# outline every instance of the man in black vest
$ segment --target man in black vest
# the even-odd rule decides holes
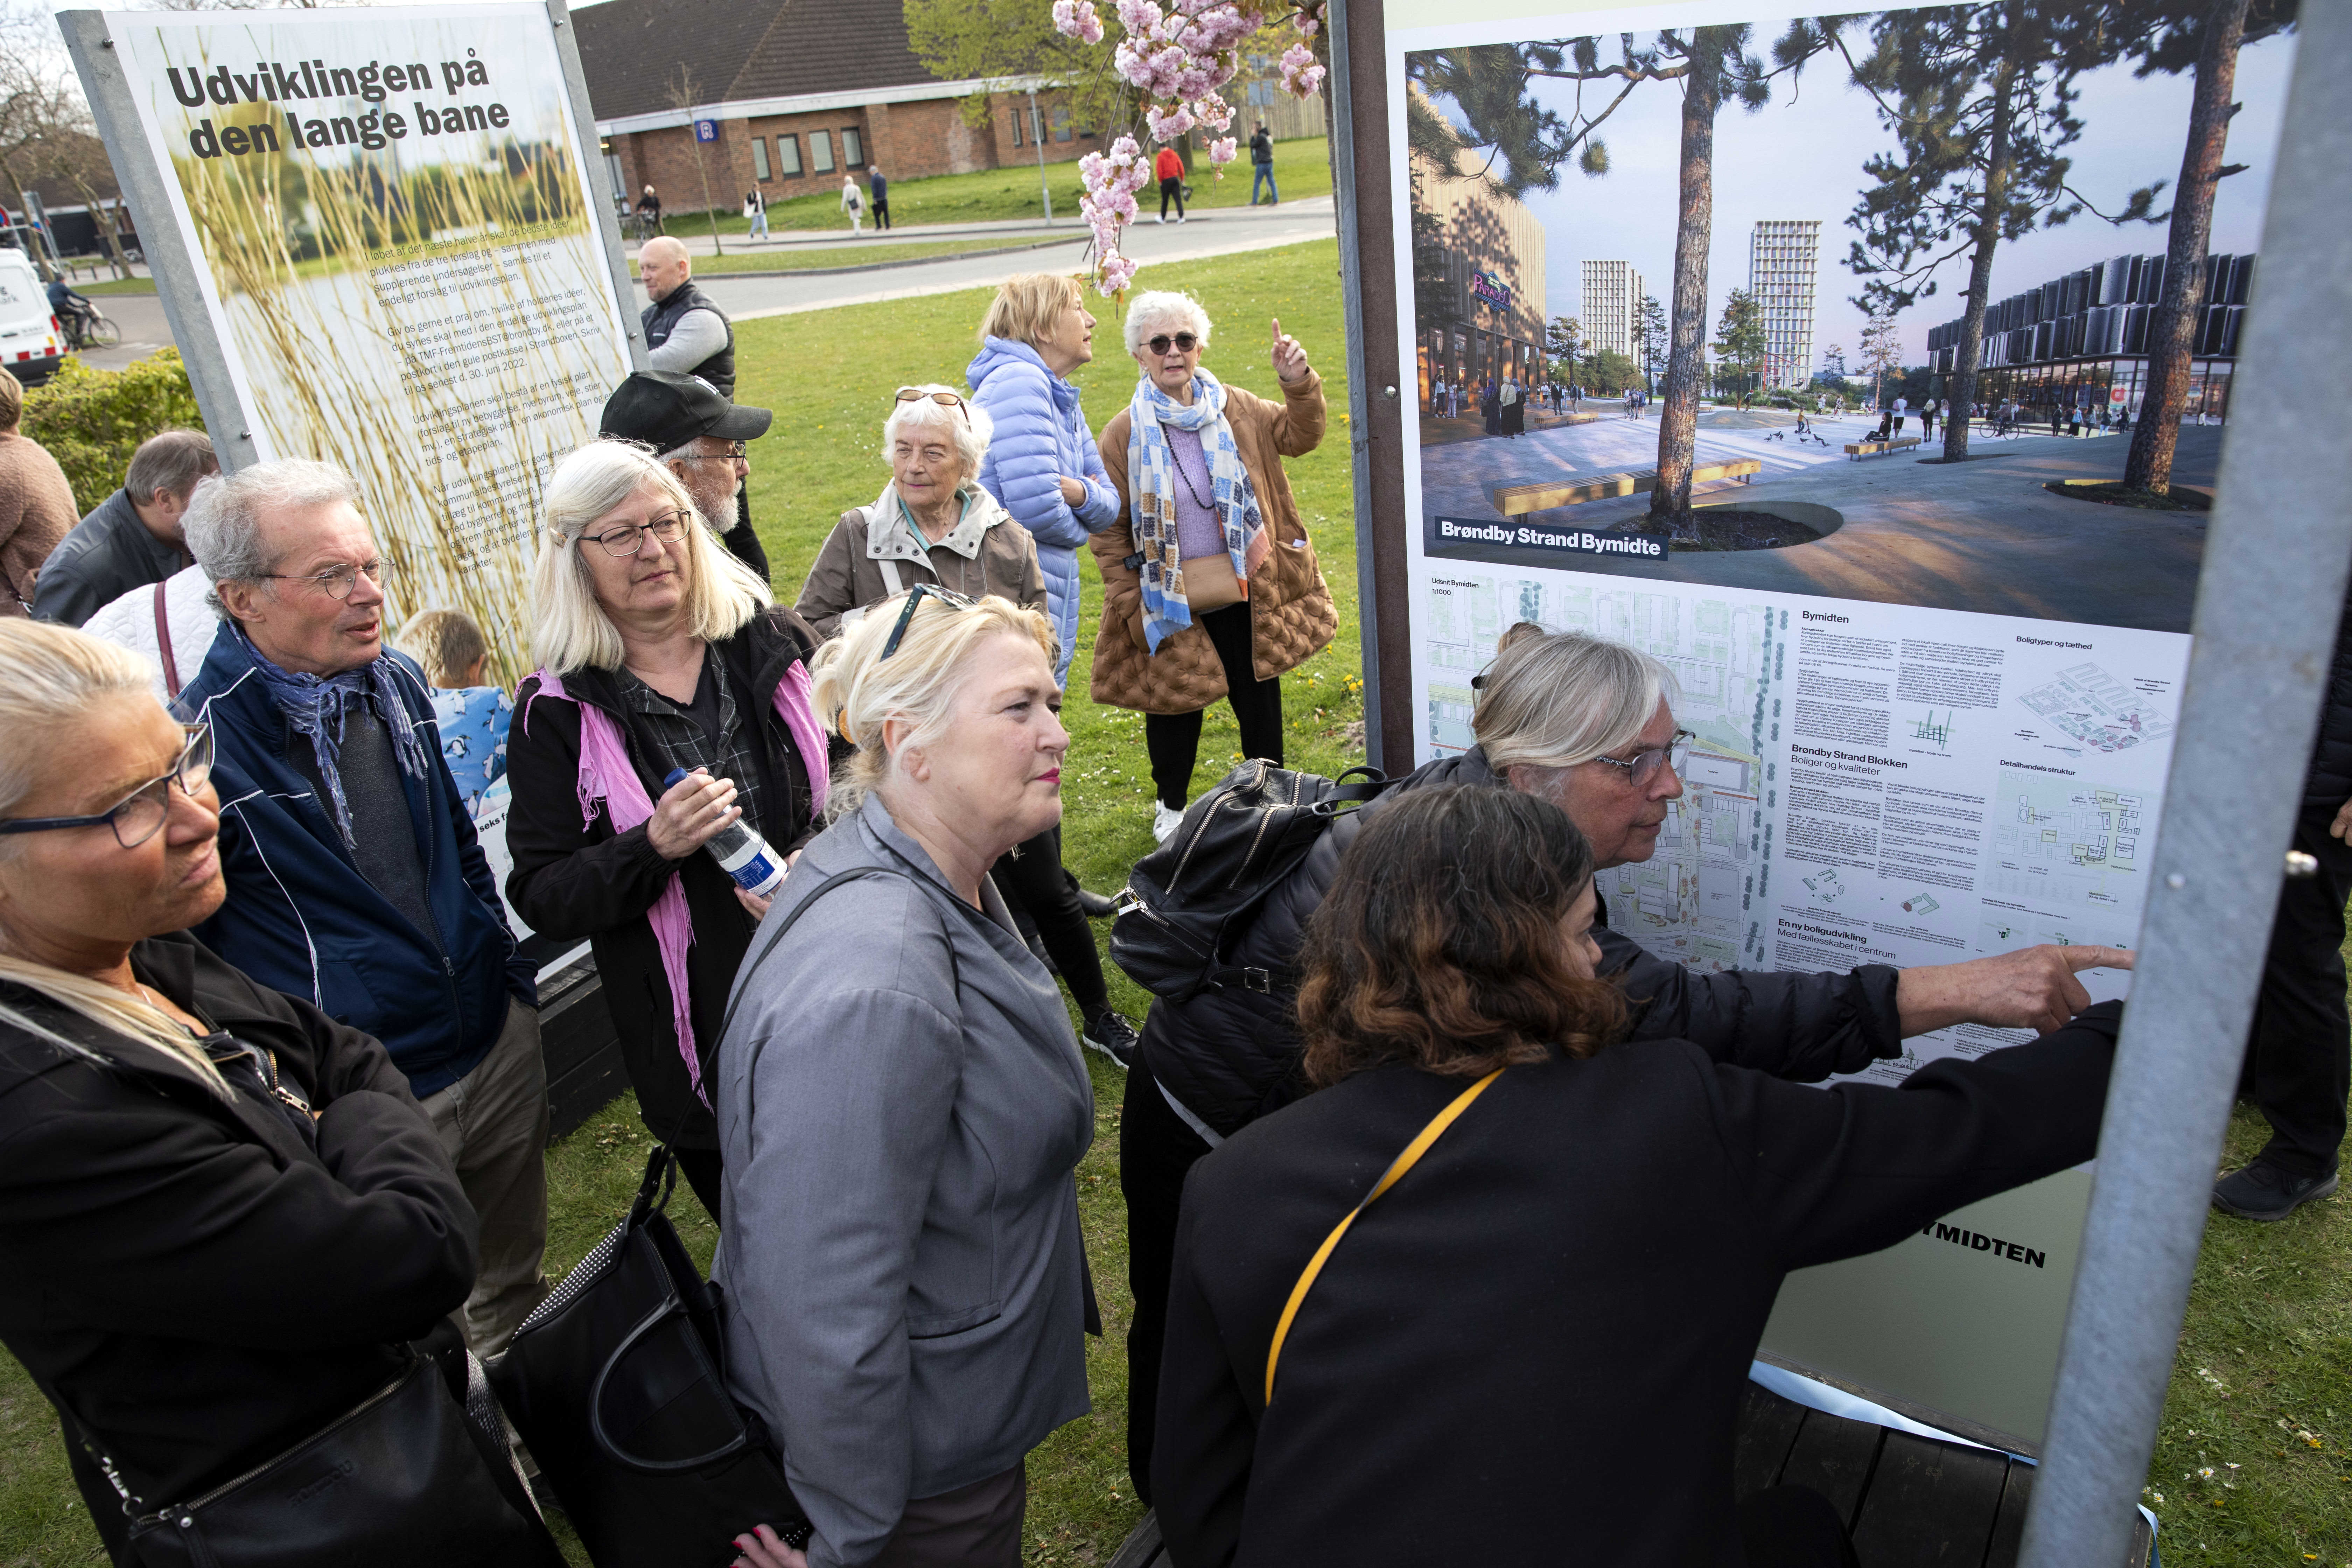
[[[735,384],[734,342],[730,323],[722,310],[691,281],[691,260],[686,246],[675,237],[664,236],[648,240],[638,254],[639,275],[651,301],[640,318],[652,370],[698,377],[731,400]],[[735,490],[732,524],[722,532],[728,549],[763,577],[769,576],[768,561],[748,519],[748,494],[739,484]],[[705,519],[718,528],[725,521],[727,509],[705,512]]]

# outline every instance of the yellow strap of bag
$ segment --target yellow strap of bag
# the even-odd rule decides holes
[[[1301,1304],[1334,1250],[1359,1215],[1402,1178],[1453,1123],[1506,1069],[1498,1068],[1477,1080],[1449,1103],[1416,1136],[1400,1154],[1368,1195],[1328,1236],[1310,1260],[1294,1288],[1278,1321],[1268,1352],[1265,1378],[1265,1400],[1270,1405],[1280,1352]]]

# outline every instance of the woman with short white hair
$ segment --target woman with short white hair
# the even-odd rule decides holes
[[[1150,290],[1132,301],[1125,326],[1126,346],[1142,372],[1129,405],[1107,425],[1098,447],[1121,501],[1121,516],[1090,539],[1105,585],[1105,607],[1093,658],[1092,695],[1097,702],[1141,711],[1156,796],[1154,836],[1164,843],[1181,820],[1197,756],[1202,710],[1221,695],[1232,704],[1245,757],[1284,760],[1280,677],[1328,645],[1337,627],[1337,614],[1280,463],[1315,449],[1324,431],[1327,412],[1319,381],[1297,342],[1272,322],[1271,363],[1284,395],[1279,405],[1223,383],[1202,365],[1212,325],[1199,301],[1185,294]]]
[[[830,826],[799,860],[743,978],[716,1065],[728,1215],[712,1275],[724,1290],[730,1385],[777,1437],[793,1489],[814,1525],[807,1563],[913,1568],[1019,1568],[1027,1452],[1089,1407],[1082,1337],[1092,1312],[1072,1173],[1093,1138],[1094,1096],[1056,985],[1023,943],[989,868],[1058,823],[1066,746],[1046,618],[995,596],[971,600],[926,584],[877,607],[817,654],[818,710],[856,746],[835,789]],[[800,1554],[748,1535],[737,1543],[751,1564],[795,1563]]]
[[[741,890],[703,847],[736,822],[757,830],[782,857],[814,837],[830,781],[826,739],[813,705],[807,660],[819,640],[797,614],[770,603],[767,585],[697,525],[689,496],[668,469],[632,443],[598,442],[576,450],[559,465],[547,488],[535,581],[531,655],[540,668],[520,685],[509,742],[510,875],[505,891],[517,914],[542,936],[593,942],[625,1065],[647,1128],[677,1152],[680,1168],[714,1218],[719,1215],[719,1146],[703,1080],[731,982],[766,902]]]

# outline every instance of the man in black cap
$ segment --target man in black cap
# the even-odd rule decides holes
[[[766,433],[773,416],[769,410],[734,405],[723,391],[699,376],[656,370],[633,374],[615,389],[603,410],[599,436],[643,442],[679,479],[701,517],[734,555],[766,580],[770,567],[763,549],[750,525],[740,494],[750,469],[744,444]]]

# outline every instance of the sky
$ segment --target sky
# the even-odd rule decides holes
[[[1710,335],[1730,289],[1747,284],[1749,231],[1761,219],[1819,219],[1822,223],[1814,358],[1832,343],[1843,346],[1849,366],[1858,366],[1863,315],[1850,301],[1862,286],[1844,263],[1856,231],[1845,224],[1867,179],[1864,161],[1895,145],[1867,93],[1847,85],[1842,61],[1816,60],[1791,92],[1784,84],[1771,105],[1752,115],[1728,103],[1717,121],[1708,325]],[[1580,314],[1583,259],[1630,260],[1654,298],[1669,299],[1676,213],[1680,96],[1666,83],[1639,86],[1602,127],[1612,172],[1592,179],[1566,167],[1556,191],[1530,193],[1527,205],[1546,230],[1547,317]],[[2191,88],[2189,74],[2137,79],[2123,66],[2086,75],[2075,111],[2085,130],[2071,149],[2071,185],[2105,211],[2119,211],[2132,190],[2163,178],[2168,184],[2155,210],[2167,212],[2181,159]],[[2256,252],[2294,47],[2290,36],[2249,46],[2240,55],[2235,93],[2243,109],[2231,126],[2226,160],[2251,167],[2221,182],[2210,248],[2217,254]],[[2000,300],[2113,255],[2163,253],[2168,225],[2113,226],[2084,213],[2063,226],[2002,244],[1995,258],[1991,300]],[[1965,255],[1937,273],[1939,288],[1900,317],[1906,363],[1924,362],[1928,328],[1960,315],[1967,279]],[[1536,90],[1566,117],[1576,83],[1540,82]],[[1616,58],[1612,38],[1602,58]]]

